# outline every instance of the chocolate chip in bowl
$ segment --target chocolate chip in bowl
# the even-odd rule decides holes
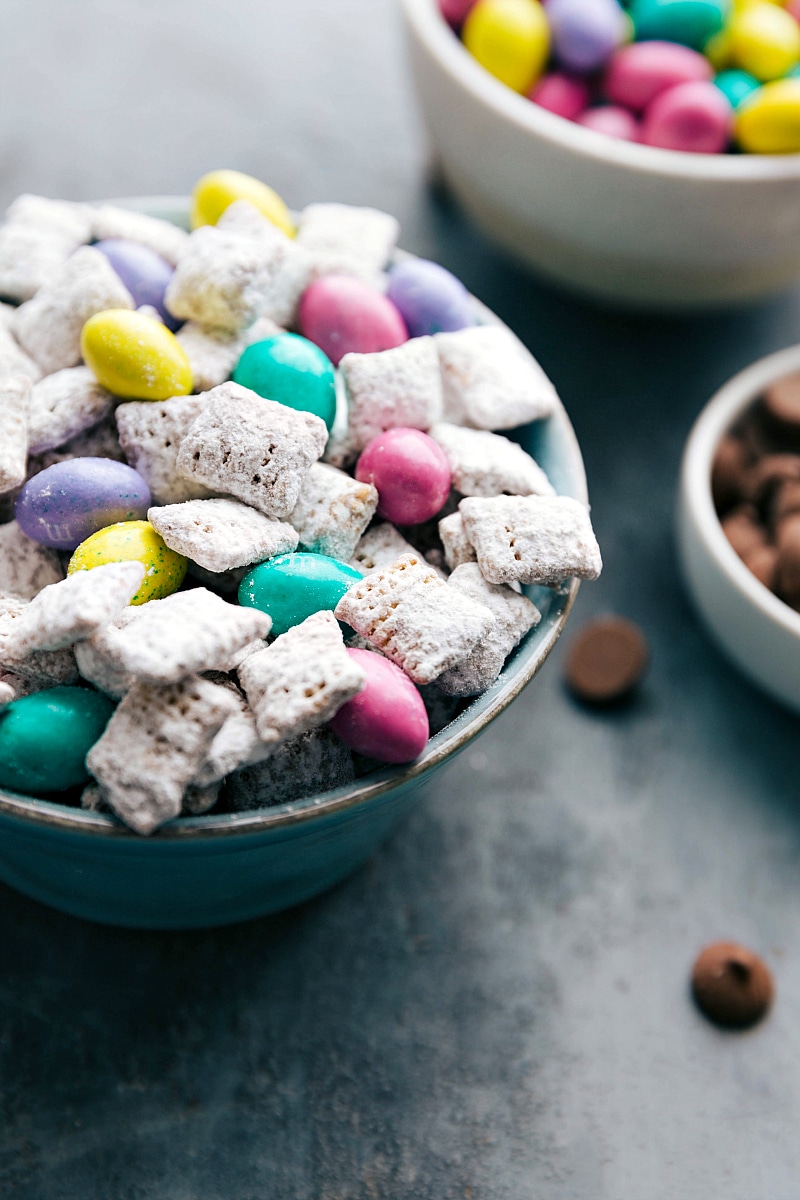
[[[415,291],[413,259],[395,250],[397,223],[385,213],[317,204],[300,214],[294,239],[274,219],[274,193],[236,196],[237,179],[225,173],[197,189],[225,199],[218,224],[185,231],[188,202],[143,202],[144,215],[116,206],[32,206],[33,217],[51,231],[52,276],[0,282],[18,306],[3,312],[17,377],[26,353],[34,364],[9,405],[7,483],[28,493],[33,538],[14,521],[0,528],[8,544],[0,568],[3,590],[28,589],[2,610],[0,664],[13,666],[11,712],[24,703],[23,686],[47,693],[58,655],[65,690],[107,697],[113,714],[88,751],[84,795],[20,786],[0,794],[0,874],[7,882],[69,911],[116,923],[173,927],[222,923],[293,904],[328,887],[369,856],[433,772],[503,709],[538,669],[562,629],[580,578],[593,578],[600,569],[577,446],[552,384],[511,333],[472,297],[465,323],[463,293],[426,268],[416,283],[435,277],[435,294]],[[382,473],[356,467],[374,439],[406,427],[459,482],[442,511],[463,517],[461,570],[449,574],[436,520],[424,522],[424,558],[415,525],[400,530],[376,517]],[[105,254],[80,242],[101,235],[147,245],[168,264],[162,304],[181,326],[175,335],[158,320],[158,303],[141,306]],[[93,503],[84,463],[124,457],[150,507],[117,514],[119,470],[106,473],[102,502]],[[270,398],[271,382],[298,370],[298,339],[318,338],[301,370],[318,368],[324,340],[341,368],[325,357],[322,383]],[[23,468],[26,408],[38,386],[44,440],[64,458]],[[46,501],[47,471],[66,468],[72,483],[58,505],[82,504],[82,519],[68,526]],[[86,612],[51,636],[44,616],[87,585]],[[402,309],[387,320],[392,262],[403,263]],[[246,387],[231,377],[250,346],[260,347]],[[94,583],[113,574],[105,607],[95,604]],[[30,755],[42,750],[28,721],[25,748]],[[59,433],[48,438],[48,405],[59,418]],[[395,471],[408,471],[407,457],[394,454]],[[71,241],[51,229],[68,221]],[[333,377],[338,411],[328,411]],[[124,274],[132,257],[115,256]]]

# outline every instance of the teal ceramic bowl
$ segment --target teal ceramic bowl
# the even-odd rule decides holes
[[[74,915],[112,925],[157,929],[185,929],[226,924],[271,913],[305,901],[327,889],[364,863],[387,837],[437,773],[496,719],[538,672],[563,629],[578,587],[575,581],[565,593],[529,589],[544,617],[508,660],[498,681],[429,742],[424,754],[410,766],[382,770],[353,784],[294,803],[241,814],[209,815],[179,820],[146,839],[134,834],[111,817],[0,791],[0,880],[41,902]],[[523,430],[522,444],[542,464],[559,492],[587,500],[585,473],[579,448],[565,411],[561,408],[547,421]],[[178,197],[125,201],[127,206],[186,225],[189,202]],[[481,309],[483,321],[499,322],[487,309]]]

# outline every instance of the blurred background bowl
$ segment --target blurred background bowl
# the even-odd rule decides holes
[[[723,651],[753,681],[779,701],[800,712],[800,615],[762,585],[734,551],[723,531],[712,500],[711,473],[718,442],[770,384],[800,369],[800,346],[795,346],[760,360],[731,379],[703,409],[687,441],[682,467],[677,514],[679,553],[686,585],[704,622]]]
[[[469,55],[439,13],[437,0],[402,0],[419,103],[440,171],[468,213],[505,249],[554,281],[595,297],[632,306],[669,310],[709,307],[751,300],[782,289],[800,277],[800,156],[704,155],[667,151],[610,138],[551,114],[500,83]]]
[[[212,814],[175,821],[148,839],[133,833],[115,819],[52,802],[0,791],[0,880],[42,902],[72,914],[108,924],[155,929],[176,929],[222,925],[284,909],[320,894],[364,863],[379,847],[435,774],[476,738],[506,708],[539,671],[561,633],[579,587],[576,580],[563,593],[540,587],[525,589],[543,613],[541,623],[527,635],[507,661],[499,679],[429,742],[424,753],[412,765],[383,769],[350,785],[294,803],[238,814]],[[544,468],[558,492],[587,501],[586,479],[580,449],[567,416],[560,404],[551,419],[521,429],[519,440]],[[183,197],[149,197],[114,202],[188,227],[188,200]],[[480,321],[501,324],[490,311],[478,303]]]

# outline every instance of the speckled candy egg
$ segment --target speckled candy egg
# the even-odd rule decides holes
[[[273,557],[258,565],[245,576],[240,585],[238,596],[240,605],[258,609],[269,614],[272,619],[271,635],[276,636],[299,624],[315,612],[326,610],[333,611],[341,598],[362,576],[361,572],[346,564],[324,555],[305,552],[297,552]]]
[[[397,308],[387,297],[365,282],[349,276],[328,275],[311,284],[303,294],[299,307],[299,325],[301,333],[323,350],[334,365],[338,365],[344,355],[349,352],[372,353],[394,348],[408,340],[408,332]]]
[[[411,259],[391,267],[387,295],[401,315],[411,337],[415,337],[442,332],[452,332],[475,325],[475,314],[471,297],[462,283],[451,273],[436,263],[420,259]]]
[[[193,385],[192,370],[184,350],[173,334],[159,321],[142,313],[121,309],[111,309],[93,315],[83,327],[81,337],[81,356],[102,385],[117,396],[128,399],[161,400],[190,393]]]
[[[0,713],[0,786],[18,792],[35,795],[62,792],[87,782],[90,776],[85,766],[85,756],[102,734],[114,708],[113,702],[104,695],[84,687],[63,686],[40,691],[14,701]]]
[[[174,331],[181,325],[181,321],[172,316],[164,305],[164,294],[174,272],[172,266],[152,250],[142,244],[122,239],[107,239],[96,243],[95,248],[104,254],[132,296],[137,307],[148,305],[157,310],[168,329]]]
[[[143,477],[130,466],[111,459],[92,457],[80,457],[55,464],[29,479],[23,487],[16,501],[15,516],[22,531],[35,542],[60,550],[73,550],[88,537],[107,526],[144,518],[151,503],[150,491]]]
[[[151,600],[161,599],[177,591],[184,579],[188,565],[185,557],[168,548],[160,536],[147,521],[130,521],[111,525],[96,532],[78,546],[69,562],[68,574],[115,562],[140,561],[145,567],[145,575],[141,586],[130,602],[135,606]]]
[[[397,764],[413,761],[424,750],[429,736],[429,721],[422,697],[412,681],[393,663],[372,651],[360,649],[349,649],[347,653],[355,659],[367,678],[363,690],[344,704],[330,722],[331,729],[352,750],[381,762]]]
[[[291,333],[281,333],[253,344],[245,349],[233,373],[233,381],[255,392],[259,395],[297,410],[310,412],[324,420],[330,432],[336,412],[335,375],[333,365],[322,349],[304,337]]]
[[[451,471],[448,459],[439,444],[420,430],[408,428],[394,428],[377,436],[362,451],[354,473],[359,482],[372,484],[379,491],[378,515],[395,524],[412,525],[427,521],[439,512],[450,494]]]

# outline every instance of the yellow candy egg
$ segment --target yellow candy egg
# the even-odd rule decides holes
[[[771,3],[764,1],[736,12],[729,25],[731,57],[734,64],[764,82],[778,79],[787,73],[800,59],[800,25],[783,9]]]
[[[121,309],[109,309],[90,318],[83,327],[81,338],[82,357],[102,386],[116,395],[127,399],[160,400],[191,393],[193,385],[192,370],[185,352],[173,333],[157,320],[138,312]]]
[[[238,200],[246,200],[259,210],[265,217],[290,237],[294,237],[295,229],[289,210],[280,196],[271,188],[259,180],[241,172],[226,169],[213,171],[200,178],[193,189],[191,219],[192,229],[204,225],[215,225],[229,205]]]
[[[68,574],[116,562],[139,561],[145,566],[145,576],[139,589],[130,602],[134,606],[151,600],[162,599],[176,591],[184,580],[187,568],[187,559],[169,548],[147,520],[116,523],[99,530],[81,543],[74,552],[68,566]]]
[[[800,153],[800,77],[768,83],[757,91],[735,111],[735,136],[740,147],[750,153],[773,154]]]
[[[703,48],[703,52],[710,62],[716,72],[724,71],[730,64],[731,58],[731,46],[730,35],[727,29],[723,29],[708,40]],[[758,0],[759,4],[763,0]]]
[[[495,77],[517,92],[527,93],[541,74],[547,61],[550,45],[549,25],[542,5],[536,0],[478,0],[466,19],[462,36],[465,47],[480,64]]]

